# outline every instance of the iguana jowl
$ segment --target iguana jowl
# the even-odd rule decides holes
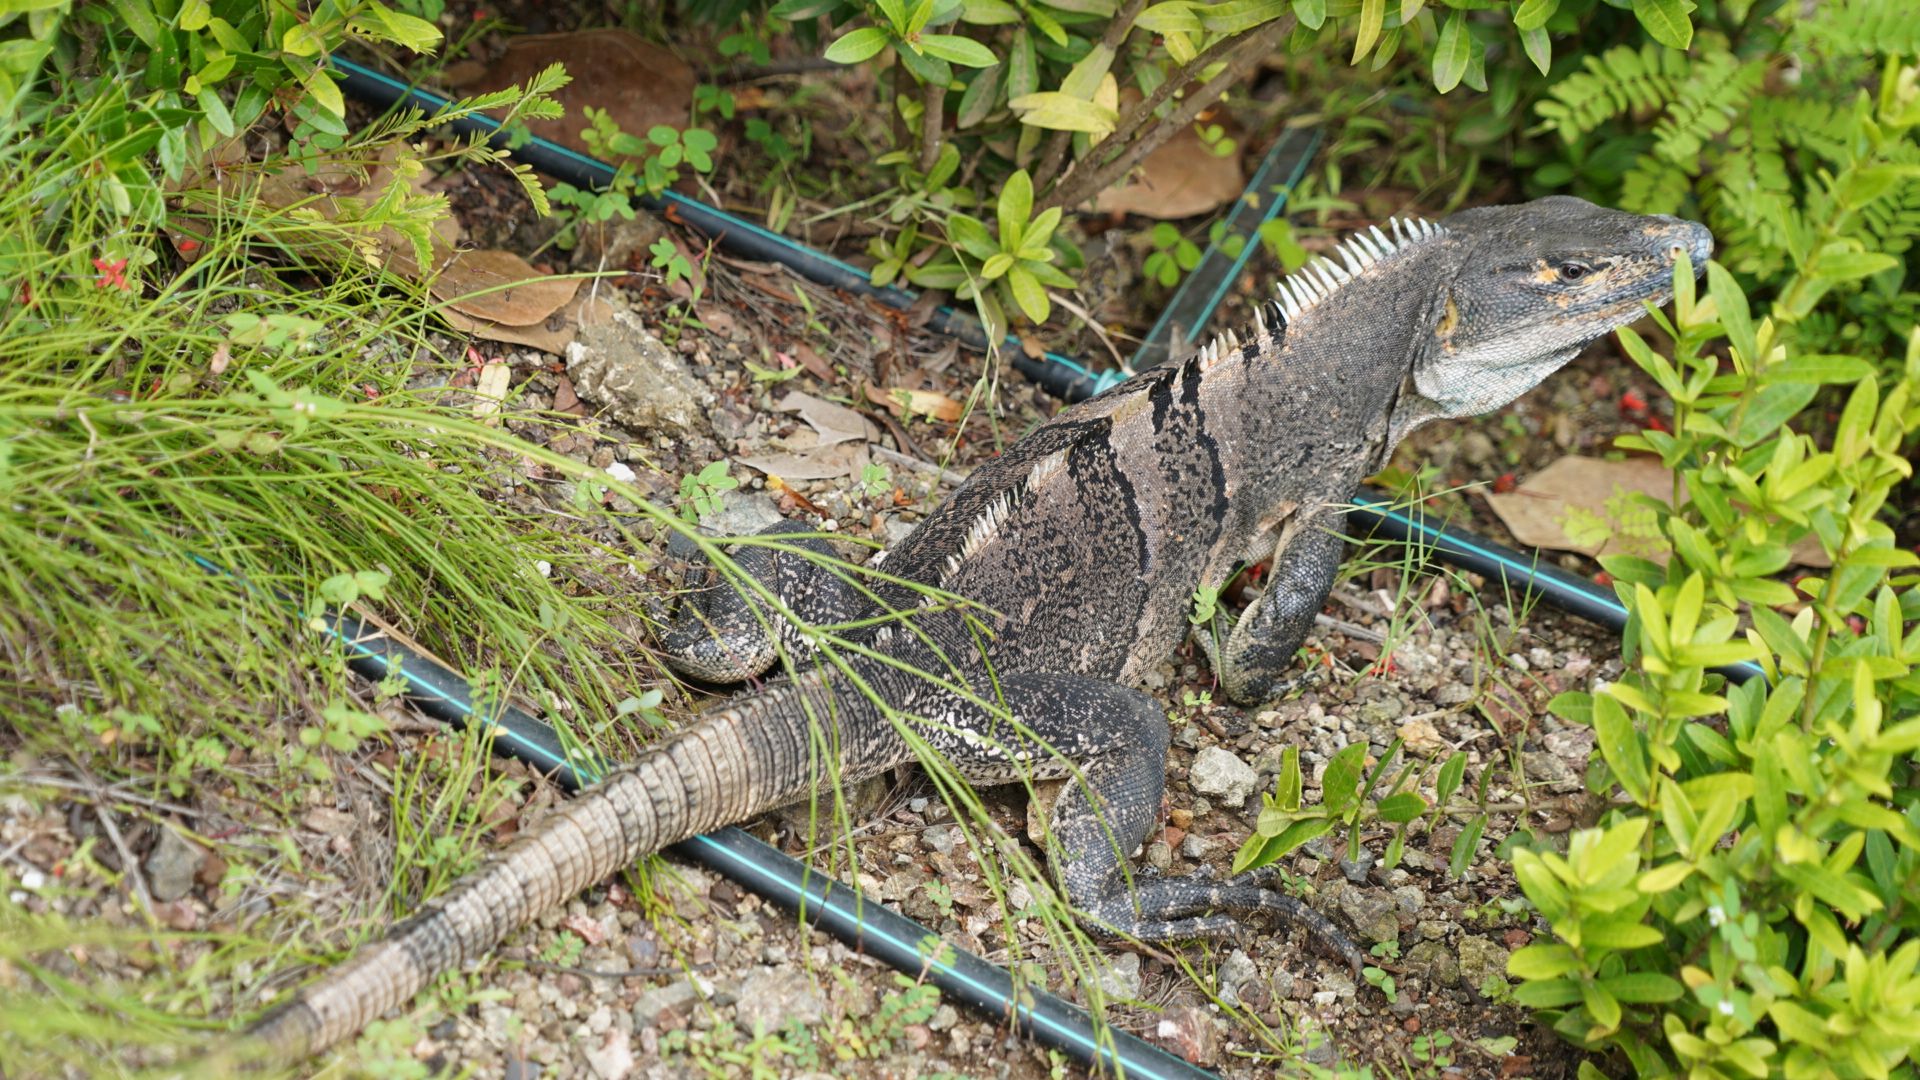
[[[1258,703],[1277,690],[1336,573],[1342,505],[1408,432],[1431,420],[1489,412],[1533,387],[1588,343],[1667,299],[1677,253],[1703,268],[1713,243],[1705,227],[1675,218],[1635,216],[1560,197],[1369,229],[1289,278],[1251,327],[1064,411],[976,472],[884,560],[884,572],[977,602],[969,614],[896,583],[871,584],[876,600],[795,554],[743,548],[739,561],[807,621],[848,623],[889,610],[914,612],[910,620],[876,619],[836,656],[699,719],[554,812],[400,926],[262,1020],[249,1034],[271,1056],[290,1059],[330,1045],[412,996],[434,975],[475,959],[537,914],[661,847],[912,760],[910,742],[868,695],[887,701],[906,726],[976,784],[1077,774],[1051,815],[1056,869],[1069,901],[1089,924],[1150,940],[1216,933],[1235,926],[1232,910],[1270,909],[1325,932],[1326,922],[1296,901],[1255,884],[1126,873],[1125,863],[1158,819],[1170,732],[1161,710],[1136,684],[1186,637],[1195,590],[1220,588],[1241,564],[1271,559],[1270,584],[1213,652],[1218,677],[1233,700]],[[776,650],[738,592],[721,586],[702,597],[703,627],[667,642],[692,674],[738,680],[770,665]]]

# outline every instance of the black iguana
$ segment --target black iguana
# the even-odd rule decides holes
[[[331,1045],[412,996],[436,975],[482,956],[514,928],[661,847],[913,760],[910,741],[869,697],[872,693],[973,783],[1078,775],[1051,812],[1056,869],[1069,902],[1089,925],[1150,940],[1219,933],[1235,926],[1232,910],[1270,909],[1340,940],[1316,913],[1257,884],[1127,873],[1126,863],[1159,818],[1170,731],[1159,705],[1136,684],[1186,637],[1195,590],[1219,589],[1239,565],[1271,559],[1270,584],[1214,650],[1218,677],[1233,700],[1258,703],[1275,691],[1330,588],[1339,558],[1342,505],[1410,430],[1432,420],[1489,412],[1532,388],[1589,343],[1668,298],[1677,253],[1703,268],[1713,243],[1704,226],[1670,217],[1639,217],[1559,196],[1521,205],[1464,210],[1439,224],[1410,219],[1356,235],[1285,281],[1251,326],[1062,412],[974,473],[883,561],[884,574],[938,588],[981,605],[970,615],[896,583],[872,582],[879,602],[799,556],[746,547],[740,561],[807,621],[868,624],[840,635],[857,645],[700,718],[536,824],[408,920],[260,1021],[249,1033],[254,1048],[285,1061]],[[704,597],[705,629],[670,640],[689,672],[734,680],[767,667],[776,655],[759,619],[729,586]],[[910,621],[880,617],[886,609],[915,612]]]

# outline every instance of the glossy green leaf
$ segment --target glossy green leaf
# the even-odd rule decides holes
[[[1655,40],[1671,48],[1684,50],[1690,45],[1693,30],[1689,16],[1696,6],[1691,0],[1633,0],[1633,10],[1640,23]]]
[[[1433,58],[1433,81],[1436,88],[1442,94],[1448,93],[1458,85],[1466,73],[1472,50],[1463,12],[1456,10],[1450,13],[1439,35]]]
[[[876,27],[864,27],[849,32],[830,44],[824,54],[826,59],[840,64],[857,64],[870,59],[888,45],[890,37],[886,30]]]

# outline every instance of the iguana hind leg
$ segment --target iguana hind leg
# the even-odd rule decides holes
[[[735,683],[764,674],[776,663],[782,645],[796,661],[811,653],[811,646],[796,628],[744,585],[710,569],[709,583],[687,594],[677,615],[660,639],[668,663],[683,674],[717,683]],[[738,545],[729,554],[740,570],[762,584],[803,620],[816,625],[842,622],[856,617],[867,601],[844,579],[799,552],[755,545]],[[837,555],[827,541],[816,537],[798,537],[785,541],[790,546],[831,558]],[[756,536],[772,538],[812,531],[799,523],[782,521],[763,530]]]
[[[1289,684],[1288,674],[1297,652],[1311,630],[1335,579],[1344,544],[1340,531],[1344,513],[1329,512],[1306,522],[1282,542],[1272,561],[1266,589],[1241,615],[1219,650],[1210,649],[1216,673],[1228,698],[1242,705],[1260,705],[1284,694]]]
[[[1225,912],[1263,910],[1275,913],[1309,933],[1330,952],[1357,967],[1362,954],[1329,921],[1297,900],[1241,878],[1220,882],[1203,876],[1169,877],[1129,871],[1128,864],[1160,819],[1170,732],[1163,711],[1150,695],[1107,681],[1083,676],[1052,674],[1005,676],[999,687],[1010,711],[1029,729],[1032,739],[1016,735],[988,740],[963,740],[949,755],[962,773],[983,782],[1003,782],[1023,763],[1039,775],[1058,775],[1063,769],[1039,743],[1079,766],[1054,806],[1050,827],[1053,861],[1069,900],[1093,928],[1146,941],[1221,935],[1240,931],[1240,922]],[[1004,735],[1005,723],[986,728]],[[1010,761],[1024,751],[1027,762]]]

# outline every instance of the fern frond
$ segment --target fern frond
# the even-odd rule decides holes
[[[1705,146],[1729,129],[1733,120],[1746,107],[1764,76],[1764,61],[1742,63],[1729,53],[1712,53],[1693,65],[1685,79],[1679,82],[1674,98],[1654,128],[1656,153],[1675,165],[1696,160]]]
[[[1619,202],[1622,209],[1641,214],[1677,214],[1683,207],[1692,187],[1692,179],[1687,172],[1675,165],[1650,154],[1643,155],[1623,177]]]
[[[1830,51],[1870,55],[1894,54],[1908,56],[1920,54],[1920,21],[1911,0],[1846,0],[1817,5],[1815,13],[1798,25],[1799,32],[1820,42]]]
[[[1550,89],[1550,100],[1541,101],[1535,108],[1548,127],[1570,143],[1608,121],[1626,115],[1652,113],[1677,97],[1676,84],[1687,75],[1691,64],[1685,54],[1649,43],[1638,49],[1619,45],[1598,56],[1589,55],[1582,60],[1584,70],[1562,79]]]

